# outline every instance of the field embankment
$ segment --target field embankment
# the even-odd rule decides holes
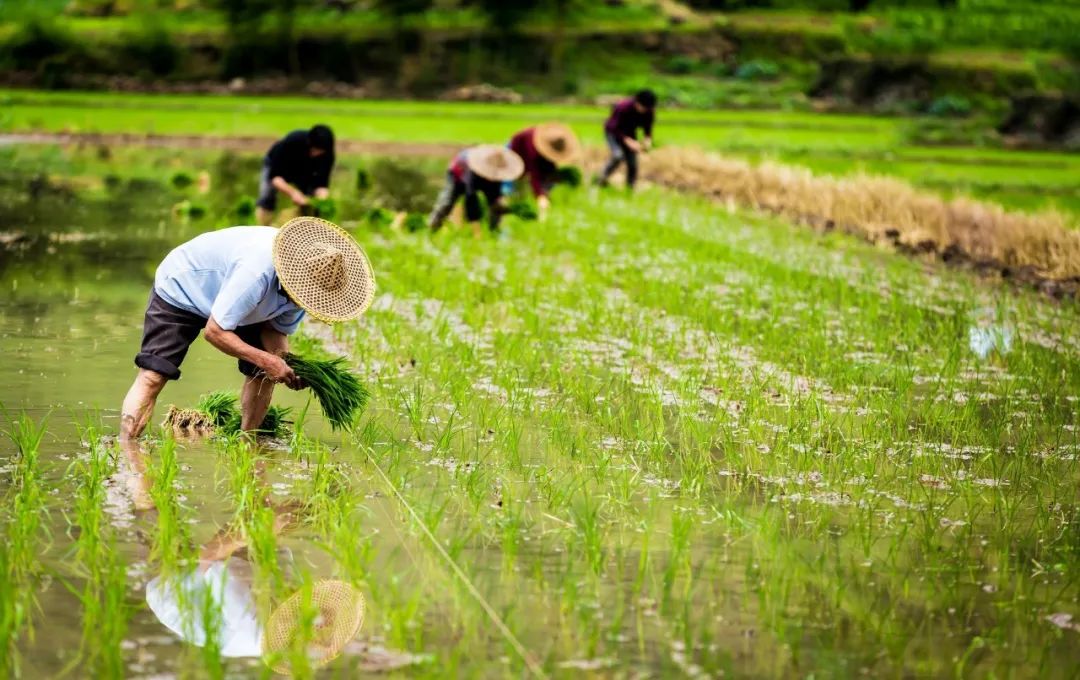
[[[1080,233],[1075,218],[1058,212],[1020,213],[995,204],[966,198],[949,199],[918,189],[896,178],[860,174],[844,177],[816,174],[809,170],[773,162],[756,163],[691,148],[670,147],[654,151],[643,163],[643,179],[675,190],[691,192],[724,201],[734,206],[767,212],[821,230],[839,229],[877,243],[888,243],[906,253],[928,253],[950,263],[998,273],[1003,277],[1036,286],[1054,297],[1074,296],[1080,289]],[[71,144],[103,148],[134,145],[214,149],[256,153],[266,148],[274,138],[259,136],[220,138],[195,135],[149,135],[114,133],[58,134],[32,133],[0,136],[0,144]],[[347,154],[450,157],[460,146],[451,143],[342,140],[340,151]],[[594,173],[603,162],[604,150],[588,146],[587,170]]]
[[[847,177],[818,176],[806,169],[771,163],[754,164],[692,149],[657,150],[645,167],[645,176],[661,185],[710,196],[779,215],[821,229],[840,229],[876,242],[889,242],[909,252],[932,253],[942,258],[1000,270],[1003,276],[1034,283],[1055,295],[1074,294],[1080,287],[1080,234],[1068,216],[1053,212],[1029,214],[1008,211],[1000,206],[964,198],[950,200],[920,190],[893,178],[863,175]]]

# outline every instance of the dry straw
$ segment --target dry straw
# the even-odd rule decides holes
[[[1056,212],[1029,214],[1008,211],[1001,207],[965,198],[948,199],[919,190],[902,181],[886,177],[859,175],[846,177],[818,176],[808,170],[769,162],[756,165],[689,148],[668,148],[654,151],[643,169],[646,177],[656,183],[673,188],[696,192],[820,227],[833,227],[863,236],[872,242],[889,241],[915,250],[945,255],[959,255],[974,261],[1014,269],[1026,269],[1043,279],[1064,280],[1080,277],[1080,231],[1072,227],[1068,218]]]

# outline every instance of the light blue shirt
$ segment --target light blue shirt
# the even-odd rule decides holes
[[[168,254],[156,271],[154,290],[169,304],[206,318],[213,318],[222,329],[232,331],[238,327],[269,321],[273,328],[285,334],[294,333],[304,315],[303,310],[287,298],[279,283],[272,257],[273,242],[277,229],[270,227],[240,226],[205,233],[177,247]]]

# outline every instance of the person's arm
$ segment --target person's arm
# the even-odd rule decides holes
[[[301,389],[301,383],[295,373],[281,357],[266,351],[253,347],[242,340],[234,331],[224,329],[212,315],[206,325],[204,334],[207,341],[220,351],[230,356],[247,361],[262,370],[271,381],[284,384],[293,389]]]
[[[643,128],[643,148],[648,151],[652,146],[653,127],[655,120],[655,115],[654,111],[649,111],[646,116]]]
[[[271,183],[274,188],[289,196],[293,202],[299,205],[306,205],[308,201],[307,197],[298,189],[292,185],[280,176],[273,176]]]
[[[636,153],[642,151],[642,145],[637,140],[632,137],[626,136],[623,140],[624,145],[632,151]]]

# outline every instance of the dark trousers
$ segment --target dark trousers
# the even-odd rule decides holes
[[[620,137],[616,133],[606,132],[606,142],[612,155],[603,169],[601,179],[606,183],[619,165],[625,162],[626,166],[626,185],[632,189],[636,182],[638,168],[637,161],[637,153],[627,147]]]
[[[470,192],[467,183],[460,180],[451,172],[447,172],[444,186],[437,198],[428,220],[429,227],[433,230],[439,229],[452,210],[456,202],[464,196],[465,219],[469,222],[477,222],[483,218],[483,206],[480,200],[481,191],[475,190]],[[495,199],[492,195],[488,195],[489,229],[497,230],[503,212],[495,204]]]

